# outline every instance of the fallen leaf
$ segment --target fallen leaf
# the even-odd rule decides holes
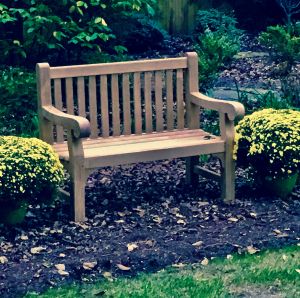
[[[177,213],[174,215],[179,218],[185,218],[185,216],[181,215],[183,214]]]
[[[191,245],[195,247],[200,247],[203,243],[203,241],[198,241],[194,243]]]
[[[238,222],[238,219],[233,217],[231,217],[227,219],[229,220],[227,221],[234,222]]]
[[[86,270],[92,270],[97,264],[96,260],[95,262],[84,262],[83,264],[83,268]]]
[[[181,219],[176,222],[179,224],[187,225],[185,224],[187,223],[183,220]]]
[[[206,257],[201,261],[201,265],[206,266],[208,265],[209,261]]]
[[[123,265],[121,264],[117,264],[117,266],[120,270],[124,271],[128,271],[132,269],[131,268]]]
[[[34,247],[30,249],[31,254],[39,254],[41,252],[46,250],[46,248],[44,247]]]
[[[130,252],[138,248],[138,245],[134,243],[129,243],[128,245],[127,243],[127,248],[129,252]]]
[[[253,212],[250,212],[250,216],[254,218],[257,218],[257,214]]]
[[[250,254],[254,254],[258,252],[260,250],[255,248],[256,247],[251,246],[247,246],[247,252]]]
[[[282,256],[282,258],[285,262],[288,258],[284,253]]]
[[[0,264],[4,264],[8,262],[8,261],[7,257],[3,256],[0,256]]]
[[[300,274],[300,269],[295,269],[296,272]]]
[[[186,266],[186,265],[182,263],[177,263],[179,264],[172,264],[172,267],[178,268],[182,268]]]
[[[20,238],[23,242],[24,241],[28,240],[28,236],[26,235],[21,235]]]
[[[280,230],[276,229],[274,229],[273,232],[278,235],[282,234],[282,232]]]
[[[121,217],[123,217],[127,215],[123,212],[118,212],[118,215]]]
[[[125,221],[123,220],[115,220],[115,223],[121,224],[119,223],[125,223]]]
[[[83,223],[77,222],[75,222],[75,226],[76,225],[80,227],[85,230],[89,229],[90,227],[87,225]]]
[[[159,224],[162,222],[162,219],[158,216],[157,215],[153,217],[153,221]]]
[[[198,204],[200,207],[209,205],[209,203],[204,201],[205,202],[198,202]]]
[[[103,277],[110,281],[114,281],[113,280],[111,272],[106,272],[108,271],[102,273]]]
[[[60,253],[59,256],[59,257],[64,258],[66,255],[64,253]]]
[[[65,265],[63,264],[55,264],[55,268],[58,270],[63,270],[64,272],[65,268]]]
[[[62,276],[69,276],[69,273],[67,271],[61,270],[56,271],[59,273],[57,274],[60,274]]]
[[[230,260],[233,259],[233,256],[229,254],[225,257]]]

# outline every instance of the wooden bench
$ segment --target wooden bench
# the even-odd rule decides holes
[[[234,184],[235,169],[232,157],[234,134],[234,119],[244,117],[244,107],[241,103],[213,99],[198,92],[198,58],[196,53],[186,53],[185,57],[99,64],[51,67],[46,63],[37,64],[38,107],[40,138],[53,146],[71,176],[73,204],[75,221],[85,221],[85,186],[87,178],[94,170],[100,167],[182,157],[186,157],[186,180],[190,183],[197,183],[198,173],[219,180],[222,188],[222,196],[226,202],[234,200],[235,192]],[[221,136],[213,136],[200,129],[200,108],[218,110]],[[200,154],[218,154],[222,162],[222,170],[220,175],[199,167],[198,163]]]

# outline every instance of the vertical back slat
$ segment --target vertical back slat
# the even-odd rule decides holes
[[[174,109],[173,92],[173,71],[171,70],[167,70],[166,73],[166,80],[167,106],[167,129],[169,130],[173,130],[174,128],[174,114],[173,107]]]
[[[113,129],[113,136],[119,136],[120,134],[120,119],[119,100],[119,93],[118,80],[118,76],[117,74],[113,74],[111,77],[111,85],[112,105],[112,109]]]
[[[132,134],[131,133],[131,122],[130,103],[130,93],[129,78],[129,74],[123,74],[122,79],[122,86],[123,106],[123,128],[124,126],[123,134],[128,135]]]
[[[152,73],[150,72],[146,72],[144,78],[144,92],[145,104],[146,132],[148,133],[153,132],[152,112],[152,98],[151,93],[152,95],[151,88],[151,83]]]
[[[97,138],[98,136],[98,132],[97,113],[97,109],[96,90],[96,77],[94,76],[89,76],[89,111],[90,117],[91,133],[90,137],[93,138]]]
[[[66,97],[67,109],[67,113],[70,114],[74,115],[74,109],[73,92],[73,79],[71,78],[66,78]]]
[[[140,73],[134,73],[134,112],[135,134],[141,134],[142,132],[142,121],[141,102],[141,92],[140,77]]]
[[[85,90],[84,81],[84,77],[78,77],[77,82],[77,89],[78,107],[78,112],[79,116],[86,117],[86,113],[85,96]]]
[[[101,107],[101,123],[102,133],[102,137],[108,137],[109,135],[109,119],[108,102],[108,98],[107,81],[107,77],[106,75],[102,75],[100,78],[100,87]]]
[[[182,69],[178,69],[176,72],[176,88],[177,106],[177,128],[179,129],[183,129],[184,127],[184,111],[183,92],[183,71]]]
[[[163,113],[162,94],[162,75],[161,71],[156,71],[155,74],[155,100],[156,120],[156,131],[163,131]]]
[[[61,79],[55,79],[54,82],[54,101],[55,107],[61,111],[63,110],[62,98]],[[62,126],[60,126],[56,125],[56,130],[57,136],[56,141],[59,142],[63,142],[64,140],[64,130]]]

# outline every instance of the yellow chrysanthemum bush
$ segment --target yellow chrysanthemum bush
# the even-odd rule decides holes
[[[236,128],[235,144],[234,153],[234,158],[237,159],[239,165],[250,166],[261,176],[266,176],[274,178],[279,177],[284,177],[298,172],[300,167],[300,112],[288,109],[277,110],[273,109],[266,109],[252,113],[240,121]]]
[[[64,177],[63,167],[60,162],[57,154],[55,153],[50,145],[36,138],[24,138],[12,136],[0,136],[0,201],[16,201],[41,202],[50,198],[45,198],[45,192],[49,194],[62,184]]]

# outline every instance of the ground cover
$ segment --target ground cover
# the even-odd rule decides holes
[[[183,263],[176,264],[155,274],[144,274],[132,279],[124,278],[114,279],[106,272],[106,281],[85,285],[71,285],[66,287],[50,289],[42,295],[33,293],[26,296],[26,298],[30,298],[39,297],[43,298],[54,297],[116,297],[141,297],[145,298],[149,297],[196,297],[194,298],[224,297],[299,297],[300,293],[300,280],[299,276],[300,272],[299,265],[300,249],[296,246],[286,248],[272,251],[265,251],[256,255],[229,255],[225,258],[218,258],[208,262],[208,259],[203,259],[200,264],[187,265]]]
[[[133,276],[140,272],[153,272],[177,263],[195,263],[207,258],[245,252],[251,247],[258,249],[274,248],[299,242],[300,228],[299,221],[300,215],[299,186],[287,200],[260,196],[252,185],[245,183],[245,172],[239,172],[237,183],[237,202],[231,206],[223,204],[220,200],[220,192],[217,184],[203,178],[196,189],[184,183],[184,160],[173,160],[102,169],[89,178],[87,190],[87,215],[89,219],[85,224],[77,224],[70,222],[67,201],[59,201],[56,206],[31,208],[24,224],[15,228],[1,227],[1,256],[5,256],[8,261],[1,264],[0,283],[0,297],[15,297],[30,291],[40,292],[51,286],[57,286],[75,281],[85,281],[96,280],[108,271],[114,276]],[[93,268],[84,268],[84,263],[93,263]],[[63,273],[55,266],[59,264],[64,264]],[[210,166],[218,166],[213,161]]]

